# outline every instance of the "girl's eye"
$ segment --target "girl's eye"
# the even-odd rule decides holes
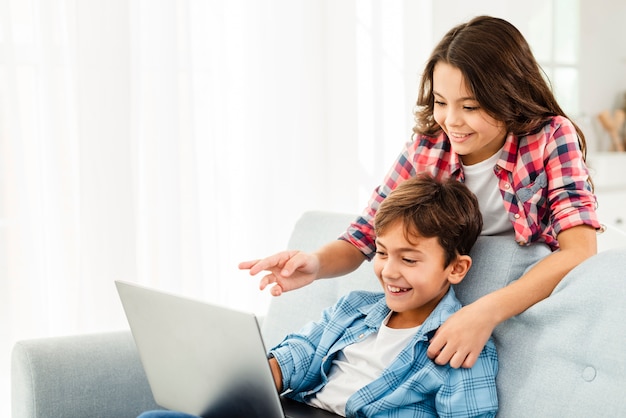
[[[464,109],[468,111],[474,111],[479,109],[479,107],[473,106],[464,106]]]
[[[407,259],[408,258],[403,258],[403,261],[408,264],[412,264],[410,265],[417,263],[417,260]]]
[[[436,106],[445,106],[445,103],[441,101],[436,101],[434,102]]]

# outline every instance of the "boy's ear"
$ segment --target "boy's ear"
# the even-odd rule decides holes
[[[448,280],[451,284],[457,284],[461,282],[464,278],[469,270],[472,264],[472,258],[468,255],[459,255],[452,263],[452,269],[449,275]]]

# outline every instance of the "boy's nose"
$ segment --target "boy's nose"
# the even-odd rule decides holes
[[[394,262],[387,262],[383,268],[382,271],[382,277],[389,280],[395,280],[399,278],[399,270]]]

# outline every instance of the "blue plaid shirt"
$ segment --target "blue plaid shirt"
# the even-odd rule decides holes
[[[481,353],[475,365],[470,369],[436,365],[426,354],[430,338],[441,324],[462,306],[451,289],[426,320],[411,341],[379,377],[352,395],[347,401],[345,413],[347,417],[494,417],[497,411],[496,376],[498,368],[495,346],[491,338]],[[386,305],[383,293],[356,291],[343,297],[333,306],[324,311],[320,320],[307,325],[296,334],[291,334],[269,352],[278,360],[283,376],[283,388],[291,390],[284,395],[303,402],[326,385],[334,357],[345,347],[363,340],[369,335],[378,331],[384,319],[390,311]]]

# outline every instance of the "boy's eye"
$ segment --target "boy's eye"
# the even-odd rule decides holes
[[[403,258],[403,261],[408,264],[413,264],[417,263],[417,260],[410,259],[406,258]]]
[[[375,253],[377,256],[382,257],[386,256],[386,253],[382,251],[378,250]]]

